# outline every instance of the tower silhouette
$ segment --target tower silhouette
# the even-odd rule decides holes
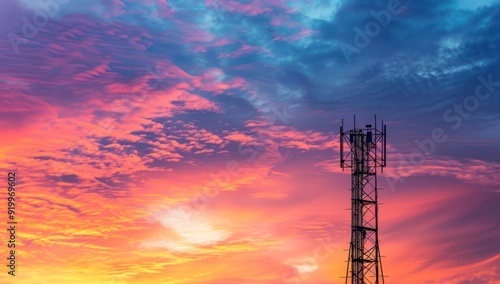
[[[358,284],[380,284],[384,282],[378,235],[378,201],[377,168],[383,169],[386,165],[386,125],[382,122],[381,130],[377,129],[377,117],[373,128],[370,123],[363,128],[357,128],[355,115],[354,118],[354,128],[344,132],[343,120],[340,129],[340,165],[343,170],[347,168],[351,168],[351,200],[352,204],[351,235],[346,275],[346,283]]]

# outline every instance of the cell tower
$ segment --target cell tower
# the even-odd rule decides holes
[[[380,284],[384,282],[378,235],[378,202],[377,167],[381,167],[381,173],[386,165],[386,125],[382,122],[381,131],[377,127],[377,120],[375,115],[375,127],[369,124],[362,128],[356,128],[356,120],[354,116],[354,128],[344,132],[343,120],[340,129],[340,165],[342,169],[351,168],[352,213],[351,228],[351,239],[347,264],[346,279],[346,284],[351,280],[351,284]],[[344,153],[344,146],[348,151]]]

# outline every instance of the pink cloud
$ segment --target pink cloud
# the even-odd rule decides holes
[[[270,57],[274,57],[274,56],[270,50],[266,48],[254,46],[246,45],[248,44],[243,43],[241,48],[237,49],[237,50],[230,53],[222,53],[217,57],[220,58],[227,58],[225,57],[232,58],[237,58],[242,56],[256,53],[260,53],[265,54],[265,55]]]

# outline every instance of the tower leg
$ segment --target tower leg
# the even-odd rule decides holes
[[[349,257],[347,262],[346,283],[357,284],[384,284],[384,279],[379,248],[378,229],[378,201],[377,168],[382,168],[386,166],[385,156],[386,150],[386,127],[382,124],[382,132],[368,124],[365,128],[355,128],[344,133],[343,124],[341,128],[341,167],[351,168],[351,240],[349,250]],[[344,146],[349,147],[348,151],[345,151]]]

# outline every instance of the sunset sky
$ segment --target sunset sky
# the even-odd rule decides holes
[[[352,128],[354,114],[359,127],[383,119],[388,128],[388,163],[380,176],[380,238],[383,267],[387,284],[500,284],[500,0],[382,0],[0,0],[0,168],[2,173],[0,255],[0,283],[51,284],[81,283],[250,284],[344,284],[350,228],[350,171],[339,168],[339,127],[343,118],[347,128]],[[7,274],[7,174],[16,170],[17,265],[15,278]]]

